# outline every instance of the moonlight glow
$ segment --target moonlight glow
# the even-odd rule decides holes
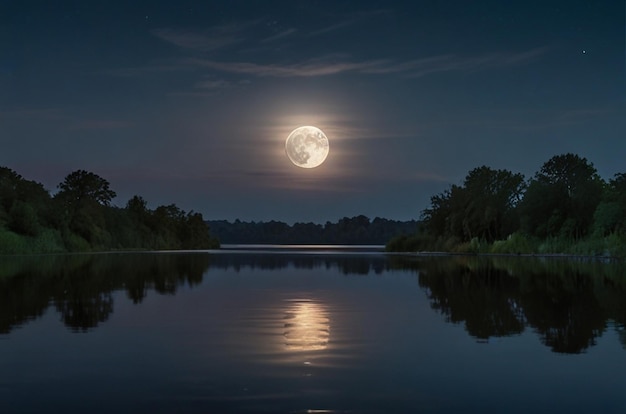
[[[306,301],[295,301],[287,311],[285,317],[285,344],[288,349],[294,351],[313,351],[326,349],[328,345],[330,330],[330,321],[323,305],[314,302]]]
[[[286,153],[289,158],[296,166],[304,168],[313,168],[318,166],[324,162],[329,152],[329,142],[327,136],[319,128],[312,126],[302,126],[292,131],[287,138],[285,146]]]

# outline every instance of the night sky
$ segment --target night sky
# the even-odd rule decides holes
[[[533,175],[551,156],[572,152],[589,159],[605,180],[626,169],[625,1],[516,1],[148,1],[0,1],[0,163],[55,193],[57,184],[72,171],[83,168],[107,179],[118,195],[113,204],[123,206],[135,193],[146,198],[149,208],[174,203],[184,210],[201,212],[206,219],[276,220],[322,223],[361,214],[402,220],[417,219],[432,195],[461,182],[469,170],[482,165]],[[315,125],[327,133],[331,150],[325,163],[314,169],[298,168],[287,159],[283,145],[290,131],[301,125]]]

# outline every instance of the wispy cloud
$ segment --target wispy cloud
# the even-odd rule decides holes
[[[380,17],[384,15],[388,15],[392,13],[390,10],[384,10],[374,10],[355,13],[347,16],[341,21],[321,28],[313,31],[308,34],[310,37],[314,37],[330,33],[349,27],[376,17]]]
[[[336,75],[344,73],[357,73],[374,75],[397,74],[407,77],[420,77],[435,73],[480,71],[524,64],[545,53],[548,49],[544,47],[524,51],[491,53],[473,56],[453,54],[445,54],[402,60],[382,58],[355,60],[343,55],[336,54],[283,63],[267,63],[254,59],[246,59],[237,61],[225,60],[217,53],[212,54],[211,58],[201,57],[196,53],[185,59],[158,65],[152,68],[130,68],[116,71],[118,76],[131,76],[150,70],[154,72],[195,69],[199,68],[228,73],[261,77],[287,78],[292,77],[318,77]],[[253,51],[259,51],[290,38],[297,39],[301,33],[294,27],[286,28],[265,37],[259,37],[258,33],[261,25],[268,26],[265,19],[247,21],[217,26],[202,30],[167,28],[153,30],[152,34],[164,41],[192,52],[220,52],[227,49],[231,51],[241,46],[253,46]],[[322,35],[349,26],[368,23],[372,19],[378,19],[393,12],[386,10],[373,10],[346,16],[344,20],[308,33],[309,37]],[[196,88],[205,89],[215,89],[225,86],[212,81],[196,83]]]
[[[245,32],[250,28],[255,26],[260,23],[260,19],[251,21],[234,23],[216,26],[202,31],[171,28],[166,28],[154,29],[151,33],[162,40],[183,48],[206,52],[221,49],[244,41],[246,37]]]
[[[309,36],[313,37],[326,34],[329,33],[348,27],[354,24],[354,20],[346,20],[341,22],[330,25],[317,30],[313,31],[309,33]]]
[[[399,73],[409,77],[418,77],[440,72],[459,71],[473,71],[486,70],[525,63],[544,53],[546,48],[542,48],[516,53],[502,53],[468,57],[453,55],[442,55],[401,62],[386,59],[358,61],[338,60],[336,56],[311,60],[305,62],[292,64],[261,64],[250,62],[228,62],[206,59],[187,59],[187,63],[219,71],[240,74],[244,74],[262,77],[310,77],[335,75],[347,72],[369,74],[386,74]]]
[[[219,49],[239,42],[241,39],[233,34],[222,33],[221,36],[213,36],[209,33],[203,34],[186,31],[182,31],[171,29],[157,29],[152,31],[153,34],[163,40],[170,43],[183,48],[192,49],[203,51],[210,51]]]
[[[190,59],[186,61],[195,65],[220,71],[241,74],[246,74],[263,77],[305,77],[324,76],[337,74],[345,72],[364,71],[369,68],[373,68],[381,64],[381,61],[349,62],[338,62],[334,63],[317,60],[312,60],[302,63],[287,65],[267,65],[248,62],[223,62],[205,59]]]
[[[195,84],[195,88],[209,90],[224,89],[232,86],[232,83],[228,81],[221,79],[217,80],[206,80],[199,82]]]
[[[175,91],[167,93],[168,96],[177,96],[200,97],[208,97],[220,94],[224,91],[229,90],[245,88],[253,82],[247,79],[242,79],[237,81],[233,81],[224,79],[205,79],[194,84],[192,90],[179,91]]]
[[[267,43],[275,41],[281,39],[285,38],[293,34],[298,30],[294,28],[290,28],[290,29],[285,30],[268,37],[261,40],[262,43]]]
[[[523,64],[532,60],[546,52],[547,48],[538,48],[527,51],[512,53],[495,53],[476,56],[440,55],[396,63],[389,61],[385,64],[365,69],[364,73],[377,74],[404,73],[409,77],[419,77],[434,73],[457,71],[467,72],[485,70]]]

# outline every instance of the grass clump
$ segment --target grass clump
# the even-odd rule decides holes
[[[537,252],[536,242],[523,234],[517,232],[508,236],[507,239],[494,241],[490,248],[490,252],[496,254],[531,254]]]

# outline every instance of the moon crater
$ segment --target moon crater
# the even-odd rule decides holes
[[[329,142],[327,137],[322,130],[313,126],[302,126],[292,131],[287,138],[285,145],[285,151],[292,163],[301,168],[313,168],[318,166],[324,162],[329,152]]]

